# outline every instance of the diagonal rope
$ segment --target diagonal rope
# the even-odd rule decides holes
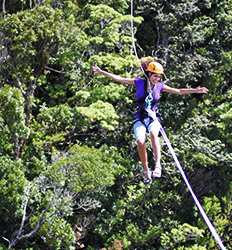
[[[215,227],[213,226],[196,196],[192,189],[192,188],[184,172],[178,159],[170,142],[163,128],[160,123],[160,131],[166,144],[167,145],[172,156],[175,162],[176,166],[180,172],[184,181],[190,192],[195,203],[199,210],[209,229],[218,245],[220,246],[221,250],[226,250],[225,246],[223,244],[221,239],[216,231]],[[131,0],[131,23],[132,43],[133,49],[136,56],[139,61],[139,59],[135,44],[134,32],[133,19],[133,0]],[[147,108],[148,115],[154,119],[154,120],[157,119],[156,114],[156,113],[149,108],[148,110]],[[142,72],[146,75],[142,67]]]

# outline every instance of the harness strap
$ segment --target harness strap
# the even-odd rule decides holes
[[[144,102],[145,108],[146,112],[148,110],[146,109],[151,109],[152,108],[152,104],[153,98],[151,90],[145,99],[145,104]]]

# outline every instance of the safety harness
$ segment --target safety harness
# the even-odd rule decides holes
[[[133,122],[133,126],[136,122],[141,122],[144,126],[146,129],[147,134],[149,131],[148,129],[150,125],[154,120],[150,115],[149,117],[147,110],[152,109],[156,114],[156,116],[160,123],[161,119],[161,117],[159,113],[158,106],[158,100],[156,100],[153,98],[153,94],[151,89],[150,88],[148,93],[148,79],[144,78],[146,79],[141,79],[144,83],[144,88],[143,90],[139,89],[145,94],[142,97],[136,100],[137,106],[136,112],[135,119]],[[141,81],[140,84],[142,83]]]

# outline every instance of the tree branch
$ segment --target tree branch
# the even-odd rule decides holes
[[[45,66],[45,70],[46,68],[47,70],[55,72],[60,74],[64,74],[67,72],[57,70],[48,66]]]
[[[30,188],[29,186],[28,188],[26,187],[25,195],[26,199],[25,197],[25,202],[23,206],[23,216],[21,222],[21,223],[18,233],[16,237],[18,238],[18,236],[22,233],[23,227],[25,223],[26,217],[26,211],[30,195],[29,196]]]
[[[32,104],[31,101],[31,97],[33,97],[36,86],[36,80],[32,80],[34,81],[30,81],[30,83],[28,87],[24,96],[25,98],[25,107],[26,119],[25,124],[26,122],[26,126],[28,126],[30,122],[31,116],[32,109],[31,111]]]
[[[10,241],[9,242],[9,248],[10,248],[16,244],[19,240],[21,233],[22,235],[24,225],[26,220],[26,212],[29,199],[30,195],[29,196],[30,188],[31,187],[26,186],[24,196],[24,198],[22,202],[23,212],[23,214],[21,222],[20,227],[16,235],[15,239],[14,239]]]
[[[25,225],[25,221],[27,220],[26,213],[28,205],[29,197],[30,197],[29,194],[31,188],[29,187],[28,186],[25,192],[25,200],[23,200],[23,205],[22,203],[23,209],[23,214],[19,230],[18,230],[15,238],[10,241],[8,239],[4,238],[5,240],[9,242],[8,248],[10,249],[15,246],[20,241],[24,239],[33,237],[38,231],[44,222],[46,218],[45,217],[45,213],[47,212],[51,205],[54,201],[53,199],[49,202],[48,206],[40,213],[40,216],[38,221],[34,228],[29,233],[23,234],[24,229]],[[52,216],[54,215],[49,215]]]

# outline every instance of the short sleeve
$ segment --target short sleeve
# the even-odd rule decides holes
[[[136,77],[134,81],[135,86],[137,86],[141,84],[141,82],[142,84],[144,80],[142,78],[138,77]]]
[[[135,96],[136,100],[143,98],[144,98],[145,94],[145,80],[143,78],[137,77],[136,79],[135,77],[134,84],[136,89]]]
[[[160,93],[162,93],[164,89],[164,82],[160,82]]]

